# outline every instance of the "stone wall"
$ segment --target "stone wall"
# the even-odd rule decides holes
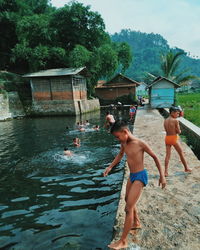
[[[66,100],[57,100],[45,101],[41,101],[33,102],[31,115],[76,115],[94,111],[99,110],[100,108],[99,100],[98,99],[94,99],[92,100],[72,100],[74,101]]]
[[[27,116],[34,116],[57,115],[77,115],[98,110],[100,110],[100,105],[98,99],[86,100],[49,100],[43,101],[31,102],[24,103],[24,108],[21,102],[17,92],[10,92],[4,95],[0,93],[0,121],[12,118]]]
[[[75,106],[76,114],[80,114],[90,112],[92,112],[100,109],[100,106],[99,99],[93,99],[91,100],[81,100],[79,101],[75,100],[74,102]]]
[[[21,117],[25,116],[25,114],[23,106],[20,100],[19,96],[17,92],[9,92],[6,94],[0,94],[0,121],[1,121],[12,118]]]

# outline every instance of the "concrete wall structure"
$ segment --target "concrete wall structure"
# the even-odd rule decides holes
[[[78,115],[84,113],[95,111],[100,109],[99,99],[93,99],[91,100],[49,100],[33,102],[32,107],[31,115],[35,115],[35,116],[39,115],[43,116],[48,115]]]
[[[9,92],[6,94],[0,94],[0,121],[2,121],[8,119],[19,117],[21,117],[25,116],[25,114],[23,106],[20,100],[19,96],[17,92]]]

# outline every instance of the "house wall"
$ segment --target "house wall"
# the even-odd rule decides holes
[[[72,76],[74,77],[68,76],[64,77],[38,78],[32,78],[31,80],[31,84],[33,101],[37,102],[38,101],[59,100],[71,100],[75,99],[82,100],[87,99],[86,79],[85,78],[80,76],[78,77]]]
[[[150,89],[149,94],[150,92],[150,104],[152,108],[168,108],[175,103],[175,89],[173,84],[165,80],[162,80],[157,83],[153,85]]]
[[[109,101],[110,103],[114,103],[113,102],[116,98],[121,96],[128,95],[131,93],[135,96],[135,87],[124,87],[120,88],[97,88],[96,87],[95,92],[97,96],[100,100],[101,103],[101,100]]]

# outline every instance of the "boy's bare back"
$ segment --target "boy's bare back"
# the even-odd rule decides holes
[[[179,124],[179,121],[174,118],[173,119],[170,115],[164,122],[164,127],[166,131],[166,134],[169,135],[173,135],[180,134],[181,132]]]

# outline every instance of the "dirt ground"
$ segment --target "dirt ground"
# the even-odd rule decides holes
[[[169,175],[167,178],[167,187],[163,191],[158,185],[159,174],[153,160],[150,156],[145,155],[145,166],[148,170],[149,176],[149,184],[145,187],[141,198],[138,203],[139,214],[142,224],[142,229],[132,230],[129,236],[129,247],[126,249],[169,249],[196,250],[200,249],[200,162],[193,153],[191,149],[182,141],[180,142],[185,153],[186,159],[189,165],[193,170],[191,174],[185,173],[183,167],[175,150],[173,148],[170,162]],[[155,110],[138,110],[137,116],[134,128],[134,135],[147,142],[159,158],[164,167],[165,147],[164,141],[165,133],[163,127],[163,119],[159,113]],[[125,215],[124,210],[125,204],[124,200],[125,192],[125,187],[129,173],[126,166],[125,175],[120,198],[114,230],[115,234],[113,241],[118,240],[123,228],[124,218]]]

